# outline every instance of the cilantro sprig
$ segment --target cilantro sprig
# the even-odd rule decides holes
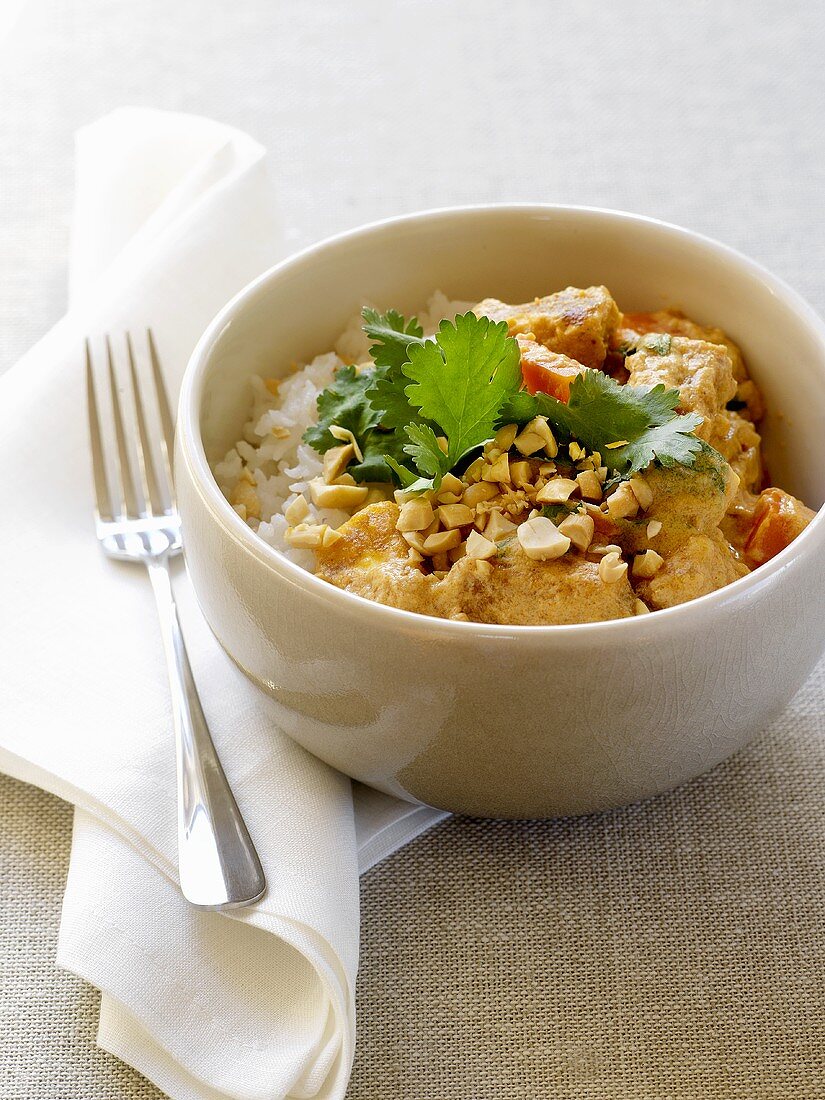
[[[621,385],[609,376],[595,370],[585,370],[572,381],[567,404],[547,394],[535,394],[535,412],[546,416],[556,431],[567,441],[574,439],[588,449],[601,451],[603,465],[624,475],[643,470],[655,459],[663,466],[670,467],[677,463],[690,466],[702,446],[701,440],[693,433],[703,419],[694,413],[679,415],[676,410],[680,397],[679,391],[662,385],[648,386]]]
[[[505,423],[525,424],[538,415],[546,416],[557,436],[566,443],[574,439],[591,451],[598,451],[615,477],[626,477],[655,461],[664,466],[694,466],[697,454],[708,447],[693,433],[702,421],[696,414],[678,414],[679,391],[660,385],[649,387],[621,385],[601,371],[586,369],[573,380],[566,404],[542,392],[532,395],[522,389],[519,346],[508,334],[507,325],[470,312],[442,322],[434,336],[426,338],[419,323],[392,310],[384,314],[366,307],[362,312],[365,333],[371,338],[372,366],[340,367],[332,384],[318,397],[318,423],[307,429],[303,439],[321,453],[341,442],[329,430],[336,425],[353,431],[364,457],[347,469],[358,482],[395,480],[412,491],[438,487],[442,478],[494,435],[496,428]],[[654,348],[660,355],[669,352],[669,340]]]

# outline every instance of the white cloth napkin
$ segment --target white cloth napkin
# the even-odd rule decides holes
[[[267,698],[246,681],[218,646],[200,615],[182,567],[175,581],[190,656],[214,738],[263,863],[270,889],[259,904],[230,916],[191,910],[176,887],[174,755],[168,692],[152,596],[143,570],[104,560],[94,540],[81,350],[83,336],[152,326],[173,395],[197,338],[219,307],[247,281],[279,258],[281,243],[262,148],[243,134],[201,118],[125,108],[79,131],[70,313],[0,382],[2,568],[0,572],[0,769],[70,800],[78,807],[57,961],[103,990],[98,1043],[154,1080],[175,1100],[344,1096],[353,1054],[355,981],[358,953],[358,874],[446,815],[354,785],[295,745],[275,726]]]

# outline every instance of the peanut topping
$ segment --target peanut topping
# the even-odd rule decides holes
[[[510,424],[501,428],[497,431],[493,441],[494,445],[502,452],[508,452],[513,443],[518,433],[518,426],[515,424]]]
[[[313,503],[318,507],[337,508],[348,510],[352,510],[359,507],[365,503],[369,490],[367,486],[362,486],[346,484],[326,484],[321,477],[310,480],[309,487]]]
[[[461,535],[459,530],[455,529],[451,530],[435,532],[424,539],[424,552],[429,555],[436,555],[441,554],[453,549],[459,545],[461,541]]]
[[[324,480],[328,483],[334,482],[344,471],[351,460],[355,455],[355,449],[352,443],[347,444],[332,448],[323,455],[323,472]]]
[[[591,469],[580,472],[576,478],[582,498],[594,501],[599,501],[602,497],[602,490],[601,483],[595,471]]]
[[[232,491],[230,501],[233,506],[242,505],[246,510],[246,518],[255,518],[260,519],[261,515],[260,502],[256,490],[250,482],[251,475],[247,478],[240,478]]]
[[[615,583],[621,580],[626,576],[627,570],[627,562],[623,561],[618,553],[612,551],[604,555],[599,563],[598,570],[600,578],[604,583]]]
[[[454,503],[440,506],[437,511],[440,522],[444,528],[449,529],[457,528],[472,523],[474,516],[474,510],[465,504]]]
[[[589,515],[578,513],[574,513],[564,519],[558,526],[558,530],[570,539],[572,544],[579,550],[586,551],[590,545],[594,536],[595,526],[593,519]]]
[[[509,460],[506,452],[499,455],[494,462],[485,464],[482,469],[481,476],[482,481],[489,482],[509,482],[510,478]]]
[[[468,486],[463,495],[462,499],[462,503],[471,508],[476,506],[483,501],[491,500],[498,495],[498,488],[493,484],[488,482],[480,481]]]
[[[535,453],[543,449],[544,445],[544,441],[542,436],[526,428],[515,438],[514,445],[519,452],[526,457]]]
[[[637,500],[639,505],[642,510],[647,510],[653,504],[653,493],[648,484],[641,476],[635,476],[630,479],[629,484],[632,491]]]
[[[306,519],[309,512],[309,506],[307,500],[303,495],[298,495],[284,511],[285,517],[290,526],[294,526]]]
[[[496,544],[477,531],[471,531],[466,543],[466,557],[478,560],[486,560],[496,555],[497,549]]]
[[[664,563],[664,559],[653,549],[648,549],[634,558],[632,571],[634,576],[645,578],[649,578],[653,576],[657,573]]]
[[[639,502],[628,482],[622,482],[607,499],[607,511],[612,519],[629,518],[636,515],[639,509]]]
[[[634,607],[636,615],[641,615],[650,613],[650,609],[641,599],[636,599]]]
[[[536,501],[543,504],[558,503],[562,503],[568,500],[577,487],[577,482],[566,478],[557,477],[550,480],[538,493],[536,497]]]
[[[425,530],[432,524],[435,517],[432,506],[427,500],[417,498],[408,501],[401,506],[399,517],[396,523],[396,529],[403,534],[405,533]]]
[[[331,425],[329,429],[331,435],[335,438],[352,445],[354,454],[358,462],[363,462],[363,454],[354,433],[350,430],[337,425]]]
[[[489,517],[484,529],[485,538],[494,542],[511,534],[516,531],[517,527],[514,523],[503,515],[497,508],[490,512]]]
[[[651,520],[647,526],[646,533],[648,538],[651,539],[655,538],[662,530],[662,523],[658,520]]]
[[[570,538],[560,532],[548,518],[543,516],[537,516],[522,523],[517,530],[517,537],[522,548],[527,556],[534,560],[550,560],[564,556],[571,544]]]
[[[289,545],[297,549],[316,549],[323,544],[324,535],[328,529],[327,524],[312,524],[300,523],[294,527],[288,528],[285,538]]]

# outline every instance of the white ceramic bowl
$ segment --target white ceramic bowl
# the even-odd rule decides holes
[[[802,299],[767,271],[722,245],[670,225],[618,212],[554,206],[495,206],[435,211],[379,223],[324,242],[272,268],[230,302],[207,330],[192,357],[182,390],[176,463],[188,565],[204,614],[229,655],[274,700],[283,728],[306,748],[337,768],[383,790],[450,810],[493,817],[540,817],[597,810],[652,795],[701,773],[746,743],[786,705],[825,649],[824,523],[822,514],[778,557],[749,576],[695,602],[634,619],[573,626],[513,627],[451,622],[388,608],[340,590],[303,571],[257,538],[222,497],[208,467],[237,440],[248,411],[251,374],[277,375],[329,348],[364,299],[412,313],[438,288],[453,298],[522,301],[567,285],[606,284],[625,310],[650,310],[675,304],[700,321],[720,325],[740,344],[767,401],[766,446],[772,480],[817,507],[825,498],[825,326]]]

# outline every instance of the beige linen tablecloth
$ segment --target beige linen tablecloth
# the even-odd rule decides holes
[[[446,822],[365,876],[362,887],[363,924],[356,1061],[349,1094],[352,1100],[534,1100],[632,1100],[682,1097],[715,1100],[821,1100],[825,1095],[825,819],[822,794],[825,783],[825,670],[823,665],[778,725],[716,771],[666,796],[613,813],[546,823]],[[97,994],[53,966],[62,887],[68,863],[70,808],[41,792],[1,777],[3,923],[0,929],[0,1095],[5,1100],[107,1099],[152,1100],[161,1095],[149,1082],[93,1047]]]
[[[666,6],[631,0],[560,5],[538,0],[427,2],[260,0],[204,5],[199,1],[31,0],[0,58],[0,370],[12,362],[63,313],[73,131],[118,105],[137,103],[211,115],[248,131],[271,149],[288,238],[294,247],[371,218],[439,204],[497,199],[577,202],[626,208],[679,222],[745,249],[825,309],[825,68],[825,16],[820,1],[694,0]],[[777,725],[717,771],[661,799],[602,816],[544,824],[446,823],[364,877],[357,1055],[349,1097],[358,1100],[821,1100],[825,1094],[825,665]],[[0,1100],[155,1100],[158,1091],[95,1047],[96,994],[53,966],[57,929],[69,851],[70,809],[46,794],[0,777]],[[777,662],[791,660],[776,638]]]

